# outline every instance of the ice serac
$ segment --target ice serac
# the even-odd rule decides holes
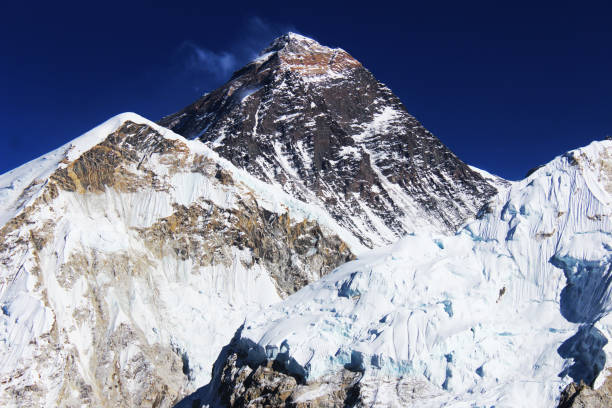
[[[212,363],[249,311],[254,312],[289,295],[353,257],[350,247],[358,249],[358,242],[321,209],[302,202],[240,170],[197,141],[190,141],[137,115],[121,114],[55,151],[0,176],[0,407],[113,406],[170,406],[209,380]]]
[[[394,94],[355,59],[342,49],[325,47],[313,40],[297,34],[290,33],[277,39],[254,60],[236,72],[226,84],[178,112],[162,119],[159,123],[188,138],[199,138],[228,160],[264,181],[276,184],[294,196],[327,208],[337,221],[370,247],[393,242],[401,236],[425,228],[441,232],[453,232],[465,221],[474,216],[482,204],[497,191],[492,183],[466,165],[414,118]]]
[[[558,157],[492,199],[473,220],[452,236],[424,233],[406,237],[395,244],[363,254],[261,314],[250,315],[216,364],[214,385],[221,403],[231,406],[262,401],[282,400],[278,406],[319,406],[321,401],[334,401],[331,405],[449,407],[512,407],[527,406],[548,407],[609,406],[612,365],[612,181],[612,141],[600,141]],[[248,381],[254,375],[259,375],[267,381]]]

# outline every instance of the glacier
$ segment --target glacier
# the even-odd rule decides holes
[[[307,384],[346,369],[362,373],[361,386],[362,399],[367,406],[478,407],[556,406],[561,391],[571,381],[601,385],[612,365],[611,269],[612,231],[609,215],[612,195],[612,141],[599,141],[557,157],[525,179],[510,184],[482,208],[476,217],[451,236],[425,232],[409,235],[394,244],[367,252],[265,311],[250,314],[231,345],[254,367],[274,359],[285,371]]]

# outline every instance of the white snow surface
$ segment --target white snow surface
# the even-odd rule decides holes
[[[605,368],[612,366],[611,272],[612,226],[610,219],[612,184],[612,141],[600,141],[560,156],[522,181],[515,182],[495,197],[481,213],[453,236],[419,233],[406,237],[395,244],[368,252],[263,312],[248,316],[238,342],[254,364],[272,356],[271,350],[281,350],[287,369],[311,381],[344,368],[364,371],[362,382],[373,406],[405,406],[416,403],[399,397],[400,382],[410,380],[412,393],[428,395],[413,406],[426,407],[514,407],[523,406],[556,407],[561,390],[574,379],[585,378],[579,363],[602,370],[594,385],[602,384]],[[585,335],[575,344],[571,341],[581,334]]]
[[[486,180],[491,184],[495,186],[499,191],[505,190],[514,182],[509,180],[504,179],[485,170],[476,167],[471,165],[467,166],[472,170],[478,173]]]

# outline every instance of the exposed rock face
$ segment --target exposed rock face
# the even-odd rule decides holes
[[[213,369],[213,380],[210,388],[200,391],[181,402],[176,408],[191,406],[256,407],[316,408],[389,406],[389,401],[393,401],[400,406],[408,406],[440,396],[440,391],[421,381],[409,378],[399,378],[382,375],[374,377],[368,376],[358,367],[350,366],[324,376],[314,381],[305,381],[302,377],[291,374],[287,369],[288,362],[281,352],[273,358],[269,358],[259,363],[253,363],[237,343],[236,337],[231,345],[221,354]]]
[[[394,241],[398,237],[422,227],[434,228],[439,231],[453,231],[495,193],[496,189],[477,172],[468,167],[406,111],[399,99],[356,60],[343,50],[325,47],[310,39],[290,33],[274,41],[258,58],[235,73],[228,83],[180,111],[161,120],[161,124],[189,138],[199,138],[233,163],[265,181],[277,183],[292,195],[327,208],[340,223],[354,233],[368,246]]]
[[[310,283],[353,256],[346,244],[330,229],[294,210],[300,204],[277,194],[274,203],[263,197],[266,186],[232,166],[200,143],[188,141],[134,114],[122,115],[119,126],[99,134],[86,135],[40,161],[46,163],[56,160],[47,176],[33,176],[15,200],[16,214],[0,228],[0,406],[114,406],[170,407],[209,379],[211,363],[248,312],[255,312]],[[39,171],[26,166],[18,174]],[[9,191],[18,183],[12,179]]]
[[[291,376],[283,368],[283,364],[277,360],[268,360],[263,364],[252,367],[246,363],[247,356],[234,352],[230,352],[222,367],[218,368],[217,376],[218,386],[213,392],[212,405],[217,405],[229,407],[287,407],[304,408],[354,406],[360,401],[359,382],[362,376],[361,372],[346,370],[323,378],[318,381],[306,384],[302,379]]]
[[[573,382],[566,387],[562,392],[558,408],[605,408],[612,407],[612,369],[608,369],[609,374],[604,383],[600,388],[594,389],[582,382],[579,385]]]
[[[136,192],[143,188],[153,188],[159,191],[170,189],[169,185],[163,185],[154,170],[143,167],[142,172],[137,172],[130,168],[135,166],[137,171],[152,153],[162,155],[166,152],[172,152],[179,162],[173,165],[179,168],[181,156],[186,156],[188,152],[186,146],[177,141],[165,139],[162,135],[145,126],[127,121],[123,126],[110,135],[106,139],[83,154],[76,160],[57,170],[50,178],[62,189],[70,192],[87,193],[85,192],[102,193],[107,188],[111,187],[123,192]]]
[[[275,281],[280,296],[284,298],[328,273],[336,266],[350,260],[354,257],[344,242],[336,236],[324,235],[317,223],[304,220],[297,223],[292,221],[288,213],[278,214],[259,207],[254,197],[248,197],[236,203],[236,209],[221,209],[209,201],[195,203],[188,207],[177,205],[173,214],[160,220],[149,228],[140,230],[148,248],[160,259],[168,255],[178,256],[183,260],[194,259],[202,266],[221,264],[229,267],[234,260],[230,248],[248,249],[252,255],[245,267],[251,267],[255,263],[263,265]]]

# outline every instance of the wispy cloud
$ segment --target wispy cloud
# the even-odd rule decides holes
[[[186,51],[185,62],[185,68],[189,70],[212,75],[217,79],[221,79],[225,78],[237,68],[238,62],[236,57],[233,53],[227,52],[216,53],[213,51],[203,48],[192,42],[187,41],[183,43],[182,48]]]
[[[256,16],[250,18],[247,23],[245,28],[246,34],[244,37],[245,39],[240,46],[242,48],[243,56],[249,59],[255,58],[261,50],[271,42],[275,38],[290,31],[293,32],[299,32],[294,26],[285,24],[270,23]]]
[[[226,45],[226,49],[221,51],[209,49],[200,45],[195,41],[186,41],[179,47],[179,58],[183,63],[183,67],[188,74],[195,76],[199,84],[197,88],[218,85],[220,81],[227,80],[232,73],[253,58],[275,38],[289,31],[298,32],[293,26],[286,24],[271,23],[255,16],[247,20],[240,33],[241,40]]]

